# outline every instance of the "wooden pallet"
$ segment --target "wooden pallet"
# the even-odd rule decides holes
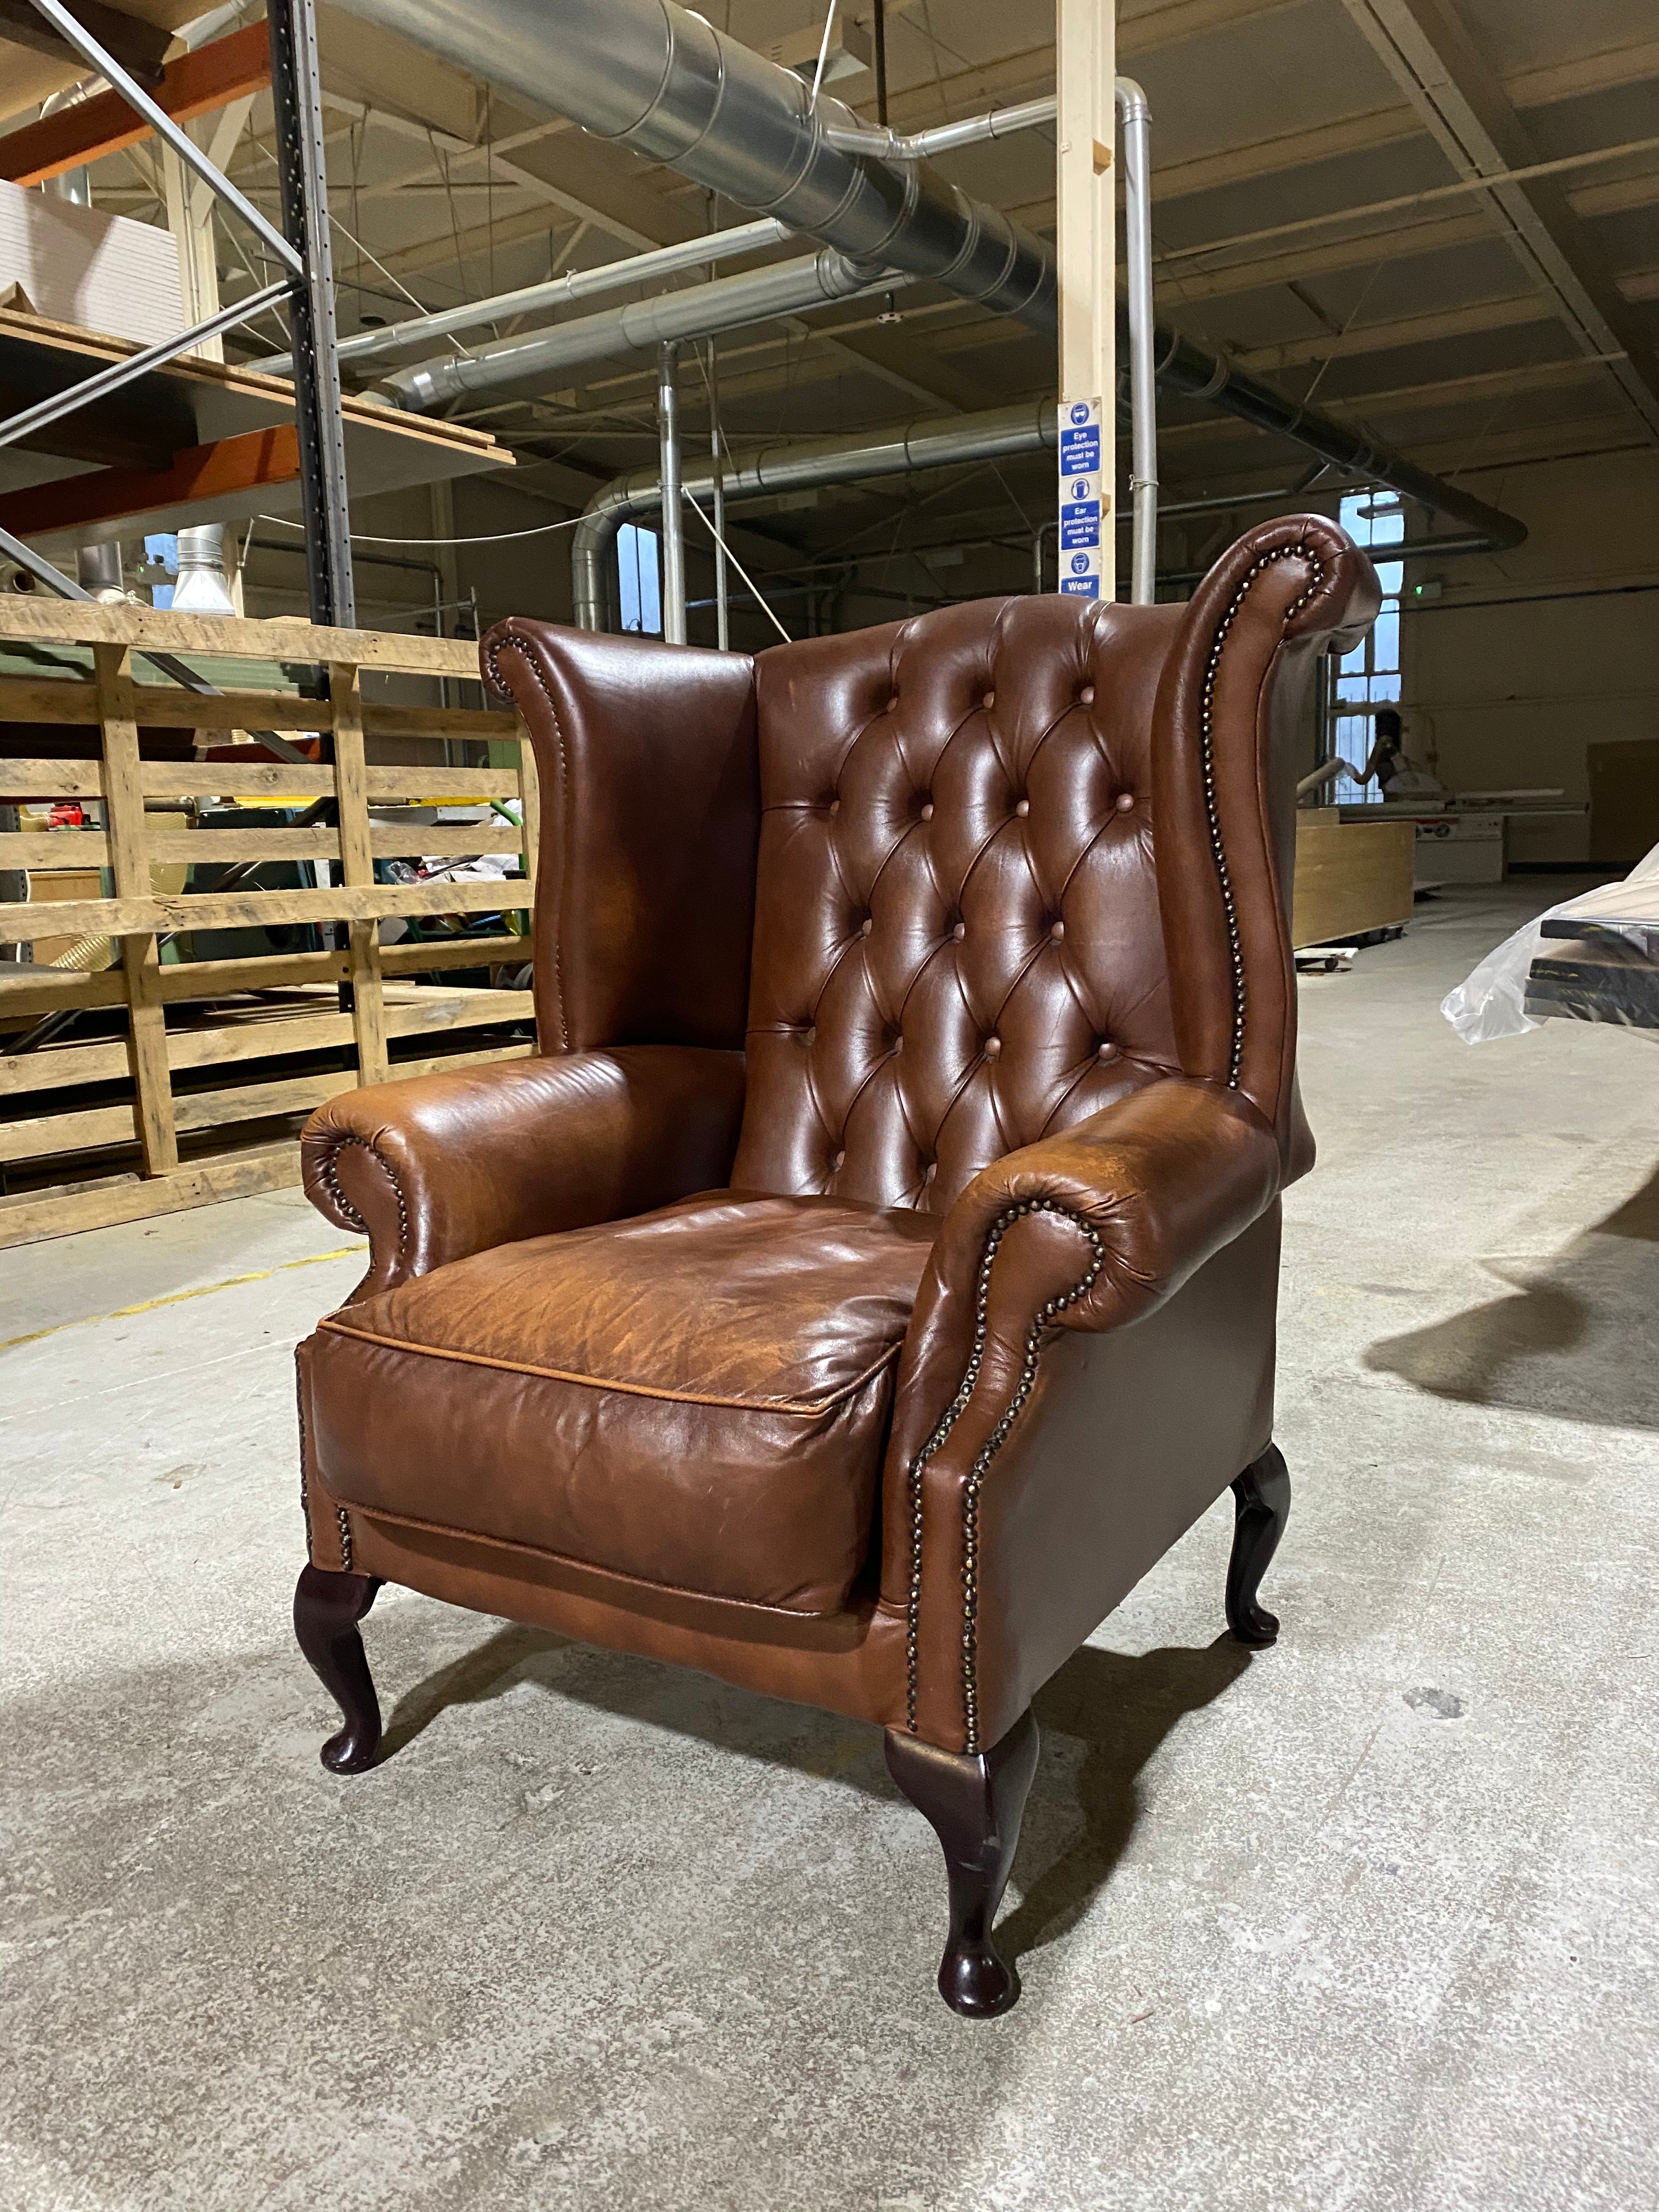
[[[21,599],[0,603],[0,638],[91,647],[92,681],[0,678],[0,722],[98,726],[98,759],[0,758],[0,800],[97,799],[104,819],[100,830],[0,833],[0,871],[73,864],[109,869],[113,896],[34,904],[0,902],[0,943],[29,943],[49,915],[51,935],[107,936],[119,946],[118,964],[100,974],[0,967],[0,1165],[48,1163],[52,1185],[0,1198],[0,1247],[292,1183],[299,1172],[292,1127],[277,1141],[226,1151],[222,1133],[298,1116],[341,1090],[464,1060],[530,1052],[524,1042],[472,1052],[466,1033],[533,1019],[528,991],[417,988],[403,979],[447,969],[523,964],[529,945],[520,934],[382,947],[382,919],[498,912],[507,897],[532,905],[539,815],[534,758],[513,714],[365,701],[362,678],[372,672],[477,681],[476,648],[471,642],[174,615],[159,611]],[[214,656],[311,663],[327,672],[328,699],[240,690],[210,699],[136,680],[133,654],[144,648],[187,656],[211,680]],[[325,764],[142,760],[139,729],[183,725],[212,731],[267,727],[329,733],[334,758]],[[172,932],[302,923],[341,925],[336,950],[164,963],[159,941]],[[337,826],[186,829],[149,802],[228,798],[337,801]],[[155,890],[155,868],[250,860],[325,862],[325,888],[165,893]],[[436,853],[521,854],[527,882],[375,883],[376,858]],[[416,799],[518,801],[523,827],[373,823],[370,805]],[[9,1054],[3,1040],[47,1014],[70,1008],[124,1010],[125,1037],[67,1041]],[[433,749],[431,766],[371,764],[367,744],[378,737]],[[461,741],[489,746],[490,768],[447,765],[441,748]],[[260,1062],[329,1054],[322,1072],[276,1074]],[[84,1104],[84,1086],[123,1081],[131,1103]],[[124,1145],[138,1147],[138,1167],[98,1170],[95,1156]]]

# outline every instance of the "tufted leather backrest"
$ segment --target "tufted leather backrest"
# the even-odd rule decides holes
[[[734,1049],[747,1040],[747,1101],[732,1183],[944,1212],[981,1168],[1174,1072],[1239,1091],[1275,1131],[1287,1182],[1312,1163],[1295,1085],[1295,975],[1289,930],[1299,717],[1317,655],[1352,646],[1376,616],[1379,587],[1368,560],[1328,519],[1302,514],[1256,526],[1222,556],[1186,606],[1134,607],[1045,597],[974,602],[885,627],[774,647],[754,659],[507,619],[480,647],[485,681],[514,698],[535,745],[542,794],[534,969],[541,1049],[553,1054],[653,1042]]]
[[[1178,1066],[1154,858],[1151,748],[1157,687],[1184,611],[1038,597],[971,602],[880,628],[770,648],[755,661],[762,814],[747,1044],[748,1094],[733,1185],[943,1212],[979,1170],[1006,1153],[1083,1118]]]

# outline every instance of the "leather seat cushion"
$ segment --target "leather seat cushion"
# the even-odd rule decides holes
[[[347,1505],[535,1548],[659,1584],[810,1613],[838,1609],[868,1553],[898,1355],[938,1220],[831,1199],[717,1191],[629,1219],[506,1245],[469,1257],[330,1316],[301,1352],[313,1465],[324,1488]]]

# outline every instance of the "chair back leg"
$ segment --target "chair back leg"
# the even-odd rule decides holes
[[[1236,1502],[1235,1534],[1226,1584],[1225,1608],[1229,1628],[1238,1641],[1252,1647],[1269,1644],[1277,1639],[1280,1622],[1256,1601],[1260,1583],[1273,1559],[1287,1522],[1291,1501],[1291,1484],[1285,1463],[1276,1445],[1272,1444],[1231,1483]]]

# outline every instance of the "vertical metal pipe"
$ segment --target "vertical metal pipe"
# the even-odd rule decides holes
[[[1131,399],[1132,603],[1152,605],[1156,596],[1158,487],[1157,416],[1151,233],[1150,114],[1145,93],[1135,81],[1118,76],[1115,82],[1116,104],[1121,123],[1126,219],[1126,264]]]
[[[659,438],[659,475],[661,489],[662,605],[663,636],[667,642],[684,643],[686,637],[685,588],[681,483],[681,461],[676,374],[678,343],[665,341],[659,349],[658,421]]]
[[[712,511],[715,538],[714,556],[717,636],[719,650],[729,650],[729,597],[725,539],[726,534],[724,475],[715,341],[711,337],[708,342],[708,381],[712,489]]]
[[[884,128],[888,125],[888,95],[884,8],[884,0],[873,0],[873,59],[878,125]]]

